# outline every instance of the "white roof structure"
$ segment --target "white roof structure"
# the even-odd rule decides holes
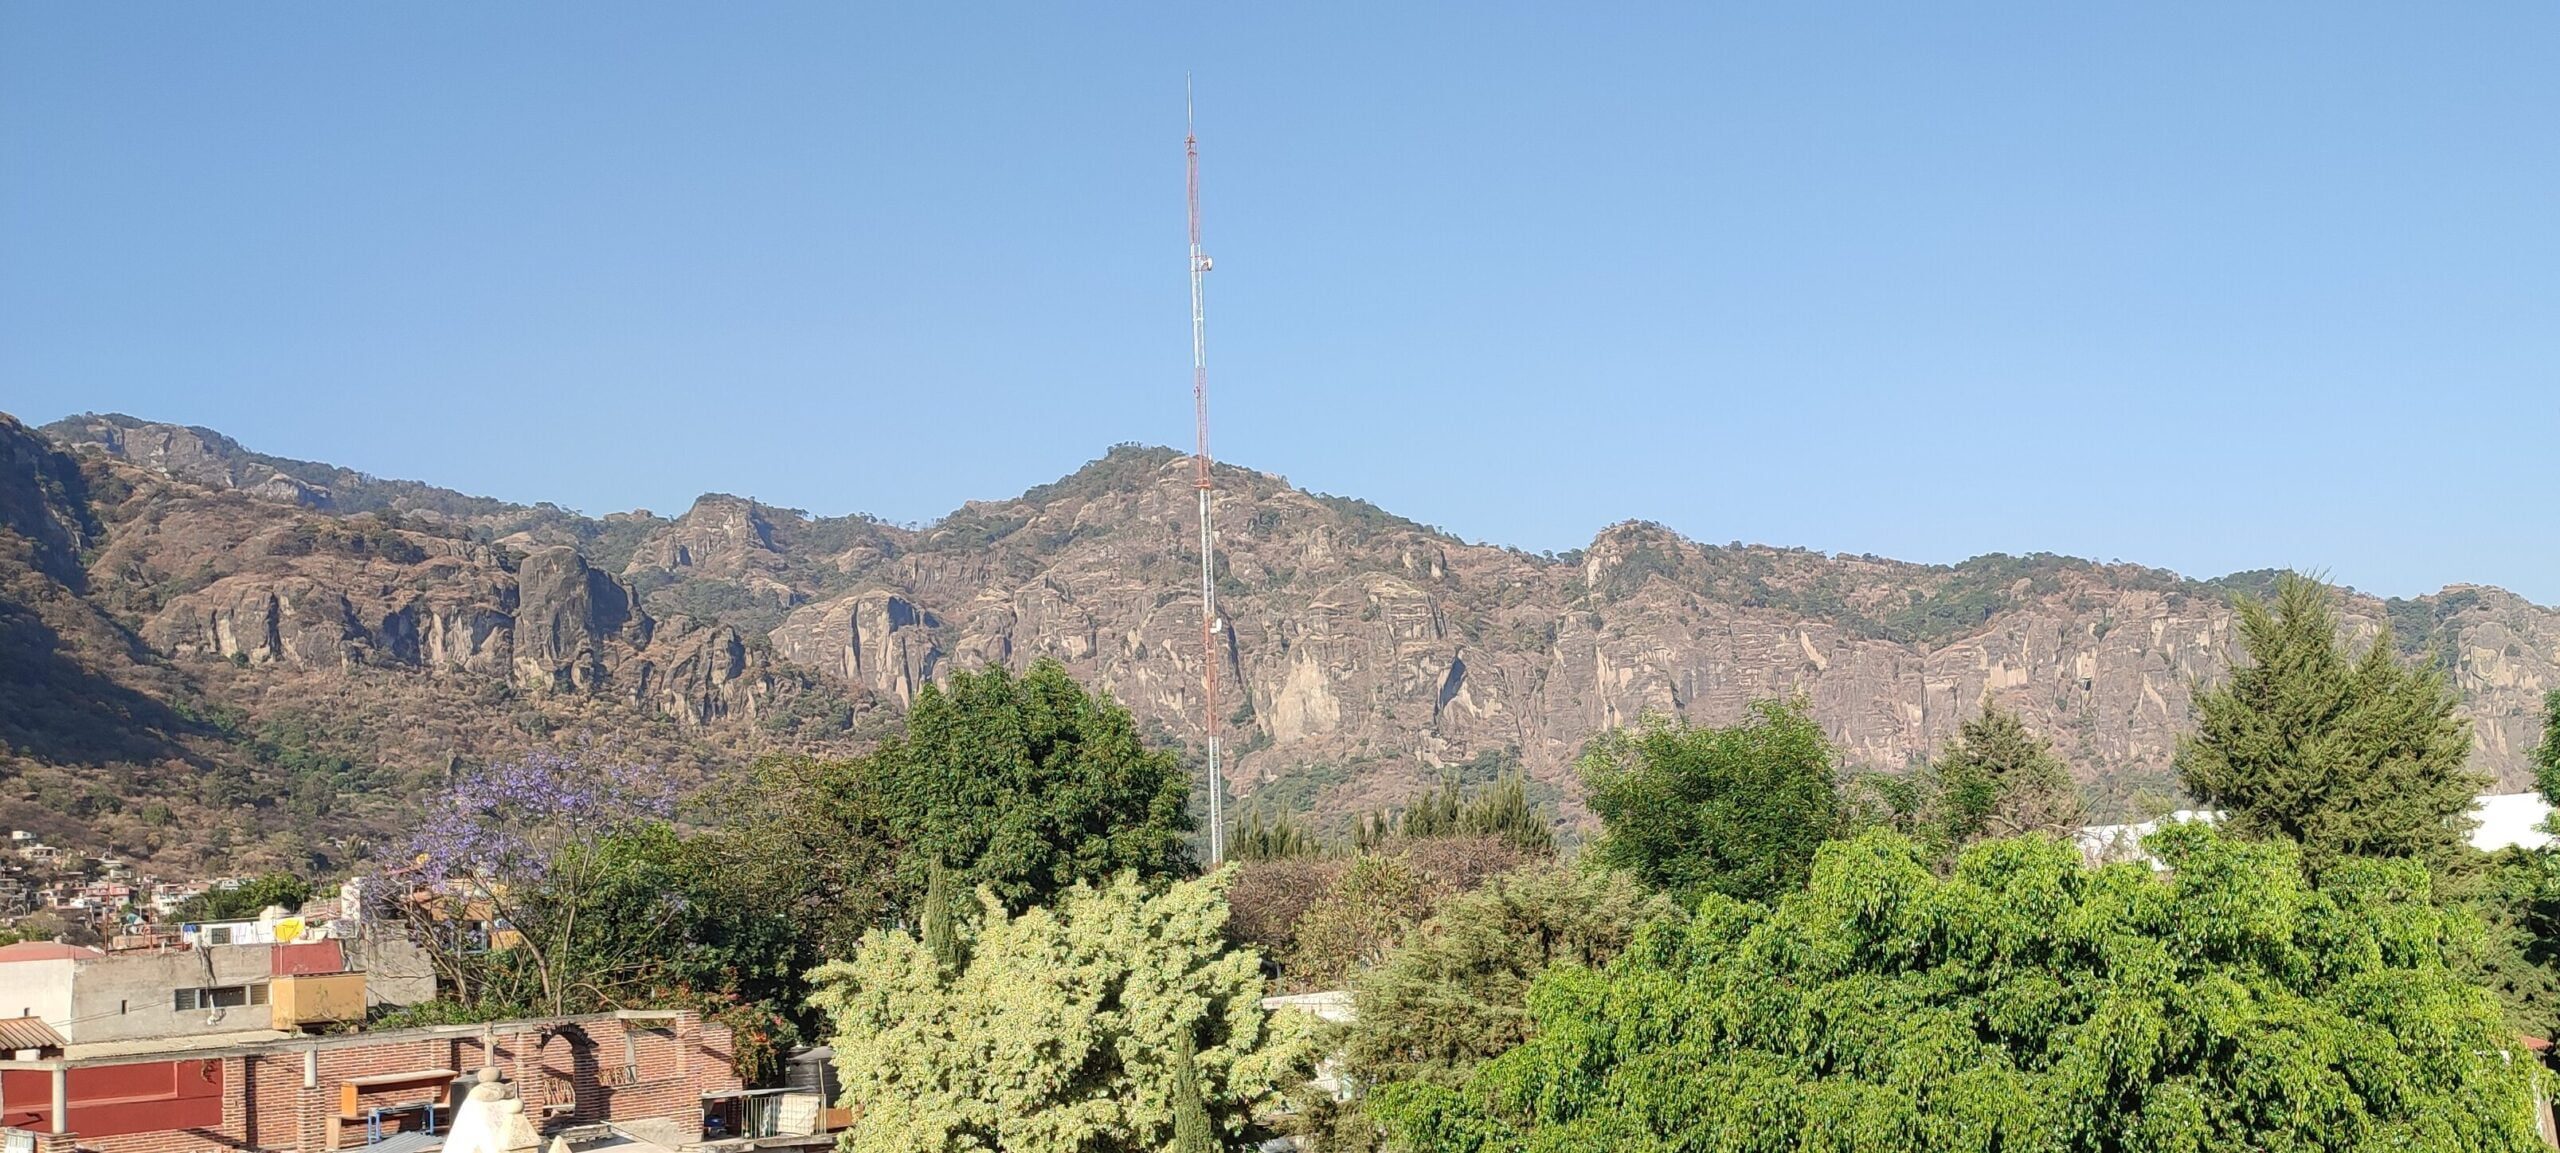
[[[2092,865],[2130,861],[2143,861],[2157,869],[2165,867],[2141,848],[2143,840],[2167,825],[2195,822],[2213,825],[2224,816],[2219,811],[2180,810],[2159,818],[2141,823],[2086,826],[2077,831],[2075,839],[2085,862]]]
[[[2487,852],[2513,847],[2536,850],[2552,846],[2554,838],[2544,827],[2554,809],[2540,794],[2528,793],[2490,794],[2477,797],[2470,815],[2478,822],[2468,840],[2474,848]]]
[[[2476,797],[2470,815],[2476,824],[2468,839],[2471,846],[2485,853],[2512,847],[2535,850],[2551,847],[2556,838],[2545,828],[2554,809],[2538,792],[2509,794],[2486,794]],[[2211,824],[2223,817],[2220,811],[2181,810],[2155,820],[2133,824],[2096,825],[2080,828],[2075,838],[2085,861],[2091,864],[2141,860],[2160,868],[2160,864],[2141,849],[2142,840],[2168,824],[2196,821]]]

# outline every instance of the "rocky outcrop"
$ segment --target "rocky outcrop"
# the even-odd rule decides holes
[[[517,687],[542,692],[593,691],[602,687],[609,676],[608,659],[615,647],[646,648],[652,624],[627,585],[593,567],[574,549],[556,546],[537,550],[523,559],[519,568],[512,669]]]
[[[284,663],[306,668],[343,668],[360,660],[364,652],[377,646],[382,638],[368,636],[346,596],[306,576],[276,578],[234,577],[175,601],[146,624],[142,635],[157,648],[174,655],[234,658],[252,664]]]
[[[86,483],[77,462],[8,415],[0,413],[0,529],[19,538],[29,551],[28,563],[53,580],[76,588],[86,583],[79,556],[99,532],[86,504]]]
[[[278,555],[260,542],[296,532],[290,524],[225,535],[135,535],[111,555],[140,570],[212,571],[203,587],[175,594],[143,623],[143,640],[172,657],[234,660],[239,664],[341,672],[361,666],[407,669],[429,676],[494,681],[537,696],[610,695],[697,727],[753,715],[774,690],[769,657],[753,650],[735,628],[680,620],[662,627],[641,604],[629,584],[590,564],[575,547],[539,545],[518,557],[501,547],[423,533],[399,532],[408,549],[368,540],[361,554],[342,551],[350,537],[314,534],[343,548]],[[214,572],[225,557],[246,567],[237,572]]]
[[[936,679],[945,666],[941,620],[901,595],[871,590],[800,608],[770,634],[774,649],[783,658],[907,705],[919,687]]]
[[[636,549],[623,574],[629,576],[648,571],[671,573],[686,570],[699,575],[735,578],[759,570],[779,570],[783,565],[769,518],[750,500],[722,494],[705,494],[681,518],[653,534]]]
[[[1931,754],[1989,699],[2022,712],[2094,784],[2164,780],[2196,686],[2224,675],[2235,639],[2229,589],[2148,569],[2051,557],[1997,558],[1940,567],[1769,548],[1700,546],[1650,524],[1617,525],[1577,556],[1546,558],[1456,541],[1368,507],[1305,494],[1275,478],[1238,471],[1221,476],[1223,721],[1237,790],[1247,792],[1320,769],[1345,803],[1427,785],[1434,767],[1511,749],[1539,776],[1571,793],[1570,762],[1593,733],[1655,713],[1728,723],[1756,699],[1804,695],[1853,766],[1897,768]],[[1187,535],[1191,496],[1184,461],[1167,455],[1101,461],[1117,484],[1060,483],[1042,498],[971,506],[868,575],[876,587],[812,601],[771,633],[781,656],[903,701],[938,670],[1053,656],[1172,734],[1200,733],[1198,624]],[[2458,637],[2450,667],[2475,728],[2478,766],[2511,786],[2525,778],[2522,752],[2540,738],[2540,693],[2560,680],[2560,615],[2505,594],[2451,592],[2419,603],[2349,596],[2346,615],[2363,636],[2412,605],[2455,604],[2418,648]]]
[[[2235,640],[2231,593],[2249,581],[2197,582],[2158,570],[2053,557],[1987,557],[1949,567],[1753,546],[1706,546],[1645,523],[1610,527],[1577,553],[1548,557],[1463,542],[1359,502],[1310,494],[1268,474],[1219,470],[1220,625],[1212,653],[1201,651],[1189,461],[1165,450],[1124,449],[1017,500],[973,503],[926,529],[801,514],[715,493],[672,522],[640,514],[597,521],[546,508],[467,516],[475,498],[367,478],[343,491],[461,511],[405,519],[309,512],[306,496],[264,491],[229,441],[104,419],[75,438],[132,475],[185,479],[141,485],[106,540],[76,526],[32,527],[134,604],[144,640],[164,654],[333,673],[380,666],[555,702],[626,701],[697,733],[739,732],[805,686],[835,681],[846,699],[902,705],[955,669],[1052,657],[1129,705],[1159,739],[1199,739],[1201,661],[1218,661],[1232,786],[1351,809],[1426,788],[1443,765],[1508,754],[1570,799],[1572,759],[1594,733],[1656,713],[1725,723],[1757,699],[1803,695],[1853,766],[1897,768],[1930,754],[1988,699],[2018,710],[2102,790],[2164,778],[2196,686],[2226,674]],[[2541,731],[2540,695],[2560,683],[2560,614],[2495,589],[2463,587],[2403,602],[2348,595],[2347,618],[2363,637],[2390,623],[2407,658],[2440,662],[2474,724],[2476,766],[2514,786]],[[332,467],[285,462],[316,477]]]
[[[57,440],[90,445],[108,454],[169,476],[212,487],[237,490],[261,499],[316,509],[333,508],[335,501],[328,489],[303,482],[272,466],[252,461],[236,442],[208,429],[89,416],[71,418],[47,429]]]

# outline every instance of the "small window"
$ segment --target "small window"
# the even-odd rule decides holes
[[[191,988],[175,989],[175,1010],[181,1012],[194,1011],[205,1007],[202,1001],[202,990]]]
[[[228,945],[233,943],[233,929],[227,926],[211,928],[208,933],[208,943],[214,945]]]
[[[261,983],[248,986],[248,1004],[255,1006],[269,1004],[269,985]]]
[[[242,986],[222,986],[209,990],[212,996],[212,1007],[217,1008],[245,1007],[249,1002],[247,988]]]

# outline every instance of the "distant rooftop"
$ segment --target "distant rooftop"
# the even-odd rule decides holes
[[[0,947],[0,963],[12,962],[94,958],[106,955],[102,951],[92,948],[52,942],[22,942]]]

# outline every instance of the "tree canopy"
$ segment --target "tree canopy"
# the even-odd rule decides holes
[[[2243,597],[2238,619],[2248,662],[2234,669],[2228,682],[2195,697],[2197,732],[2181,741],[2175,763],[2189,791],[2207,804],[2227,811],[2226,827],[2244,836],[2280,835],[2298,842],[2314,868],[2340,855],[2444,857],[2463,846],[2467,813],[2486,780],[2465,770],[2470,743],[2469,723],[2455,715],[2456,699],[2433,669],[2398,664],[2387,628],[2357,657],[2341,644],[2329,586],[2290,572],[2279,579],[2271,603]]]
[[[243,882],[230,889],[212,888],[181,903],[176,913],[178,920],[192,922],[234,920],[253,918],[270,906],[282,907],[289,912],[297,911],[315,893],[310,881],[289,873],[271,872]]]
[[[917,694],[903,733],[890,737],[868,756],[823,768],[820,787],[827,815],[841,833],[894,847],[894,894],[909,900],[923,892],[938,861],[964,890],[984,886],[1015,911],[1045,902],[1079,882],[1100,882],[1128,870],[1150,879],[1188,874],[1188,781],[1174,753],[1145,747],[1126,708],[1089,692],[1057,662],[1043,659],[1017,678],[1000,665],[952,675],[947,689],[929,685]]]
[[[1728,727],[1698,727],[1654,716],[1634,730],[1616,730],[1596,739],[1579,764],[1593,809],[1606,831],[1595,850],[1599,861],[1628,870],[1647,885],[1687,899],[1706,892],[1764,902],[1801,885],[1818,847],[1840,824],[1832,751],[1804,700],[1755,702],[1744,722]]]
[[[958,964],[946,964],[912,933],[874,929],[849,961],[833,962],[814,973],[814,1003],[830,1017],[846,1103],[858,1117],[840,1145],[848,1153],[957,1153],[977,1150],[1046,1153],[1199,1147],[1204,1135],[1229,1148],[1248,1134],[1252,1112],[1271,1105],[1312,1071],[1312,1025],[1297,1013],[1266,1014],[1258,956],[1222,942],[1229,871],[1192,881],[1150,887],[1128,874],[1099,887],[1079,883],[1044,906],[1014,915],[986,888],[976,924],[963,930]]]
[[[2037,836],[1991,841],[1967,850],[1949,879],[1935,876],[1911,841],[1882,831],[1824,847],[1808,885],[1765,908],[1709,894],[1690,921],[1657,923],[1603,972],[1560,965],[1539,978],[1527,1000],[1535,1026],[1528,1042],[1482,1066],[1461,1088],[1411,1081],[1381,1088],[1369,1106],[1401,1149],[1474,1153],[1583,1150],[1979,1150],[2128,1153],[2230,1149],[2516,1151],[2537,1148],[2528,1060],[2503,1027],[2494,996],[2463,984],[2443,961],[2446,927],[2419,862],[2346,859],[2309,884],[2292,845],[2229,840],[2199,826],[2176,826],[2150,843],[2173,871],[2164,878],[2144,864],[2085,867],[2068,845]]]
[[[539,753],[467,773],[428,815],[406,850],[421,885],[403,886],[386,877],[369,882],[429,948],[443,1000],[397,1012],[400,1022],[426,1024],[687,1004],[729,1024],[737,1035],[740,1073],[751,1079],[777,1069],[781,1048],[797,1038],[806,969],[818,961],[813,939],[763,884],[768,871],[738,858],[722,831],[681,835],[663,781],[654,771]]]
[[[1980,715],[1963,723],[1928,769],[1936,799],[1930,836],[1953,850],[1986,838],[2030,833],[2067,834],[2082,824],[2083,809],[2070,773],[2047,741],[2027,729],[2017,714],[1987,703]]]
[[[1596,967],[1616,957],[1644,923],[1675,913],[1667,897],[1647,893],[1624,872],[1549,863],[1498,876],[1474,892],[1452,897],[1381,962],[1354,979],[1356,1015],[1345,1044],[1345,1066],[1366,1084],[1414,1078],[1456,1083],[1480,1061],[1517,1046],[1527,1035],[1526,991],[1534,977],[1557,963]]]

